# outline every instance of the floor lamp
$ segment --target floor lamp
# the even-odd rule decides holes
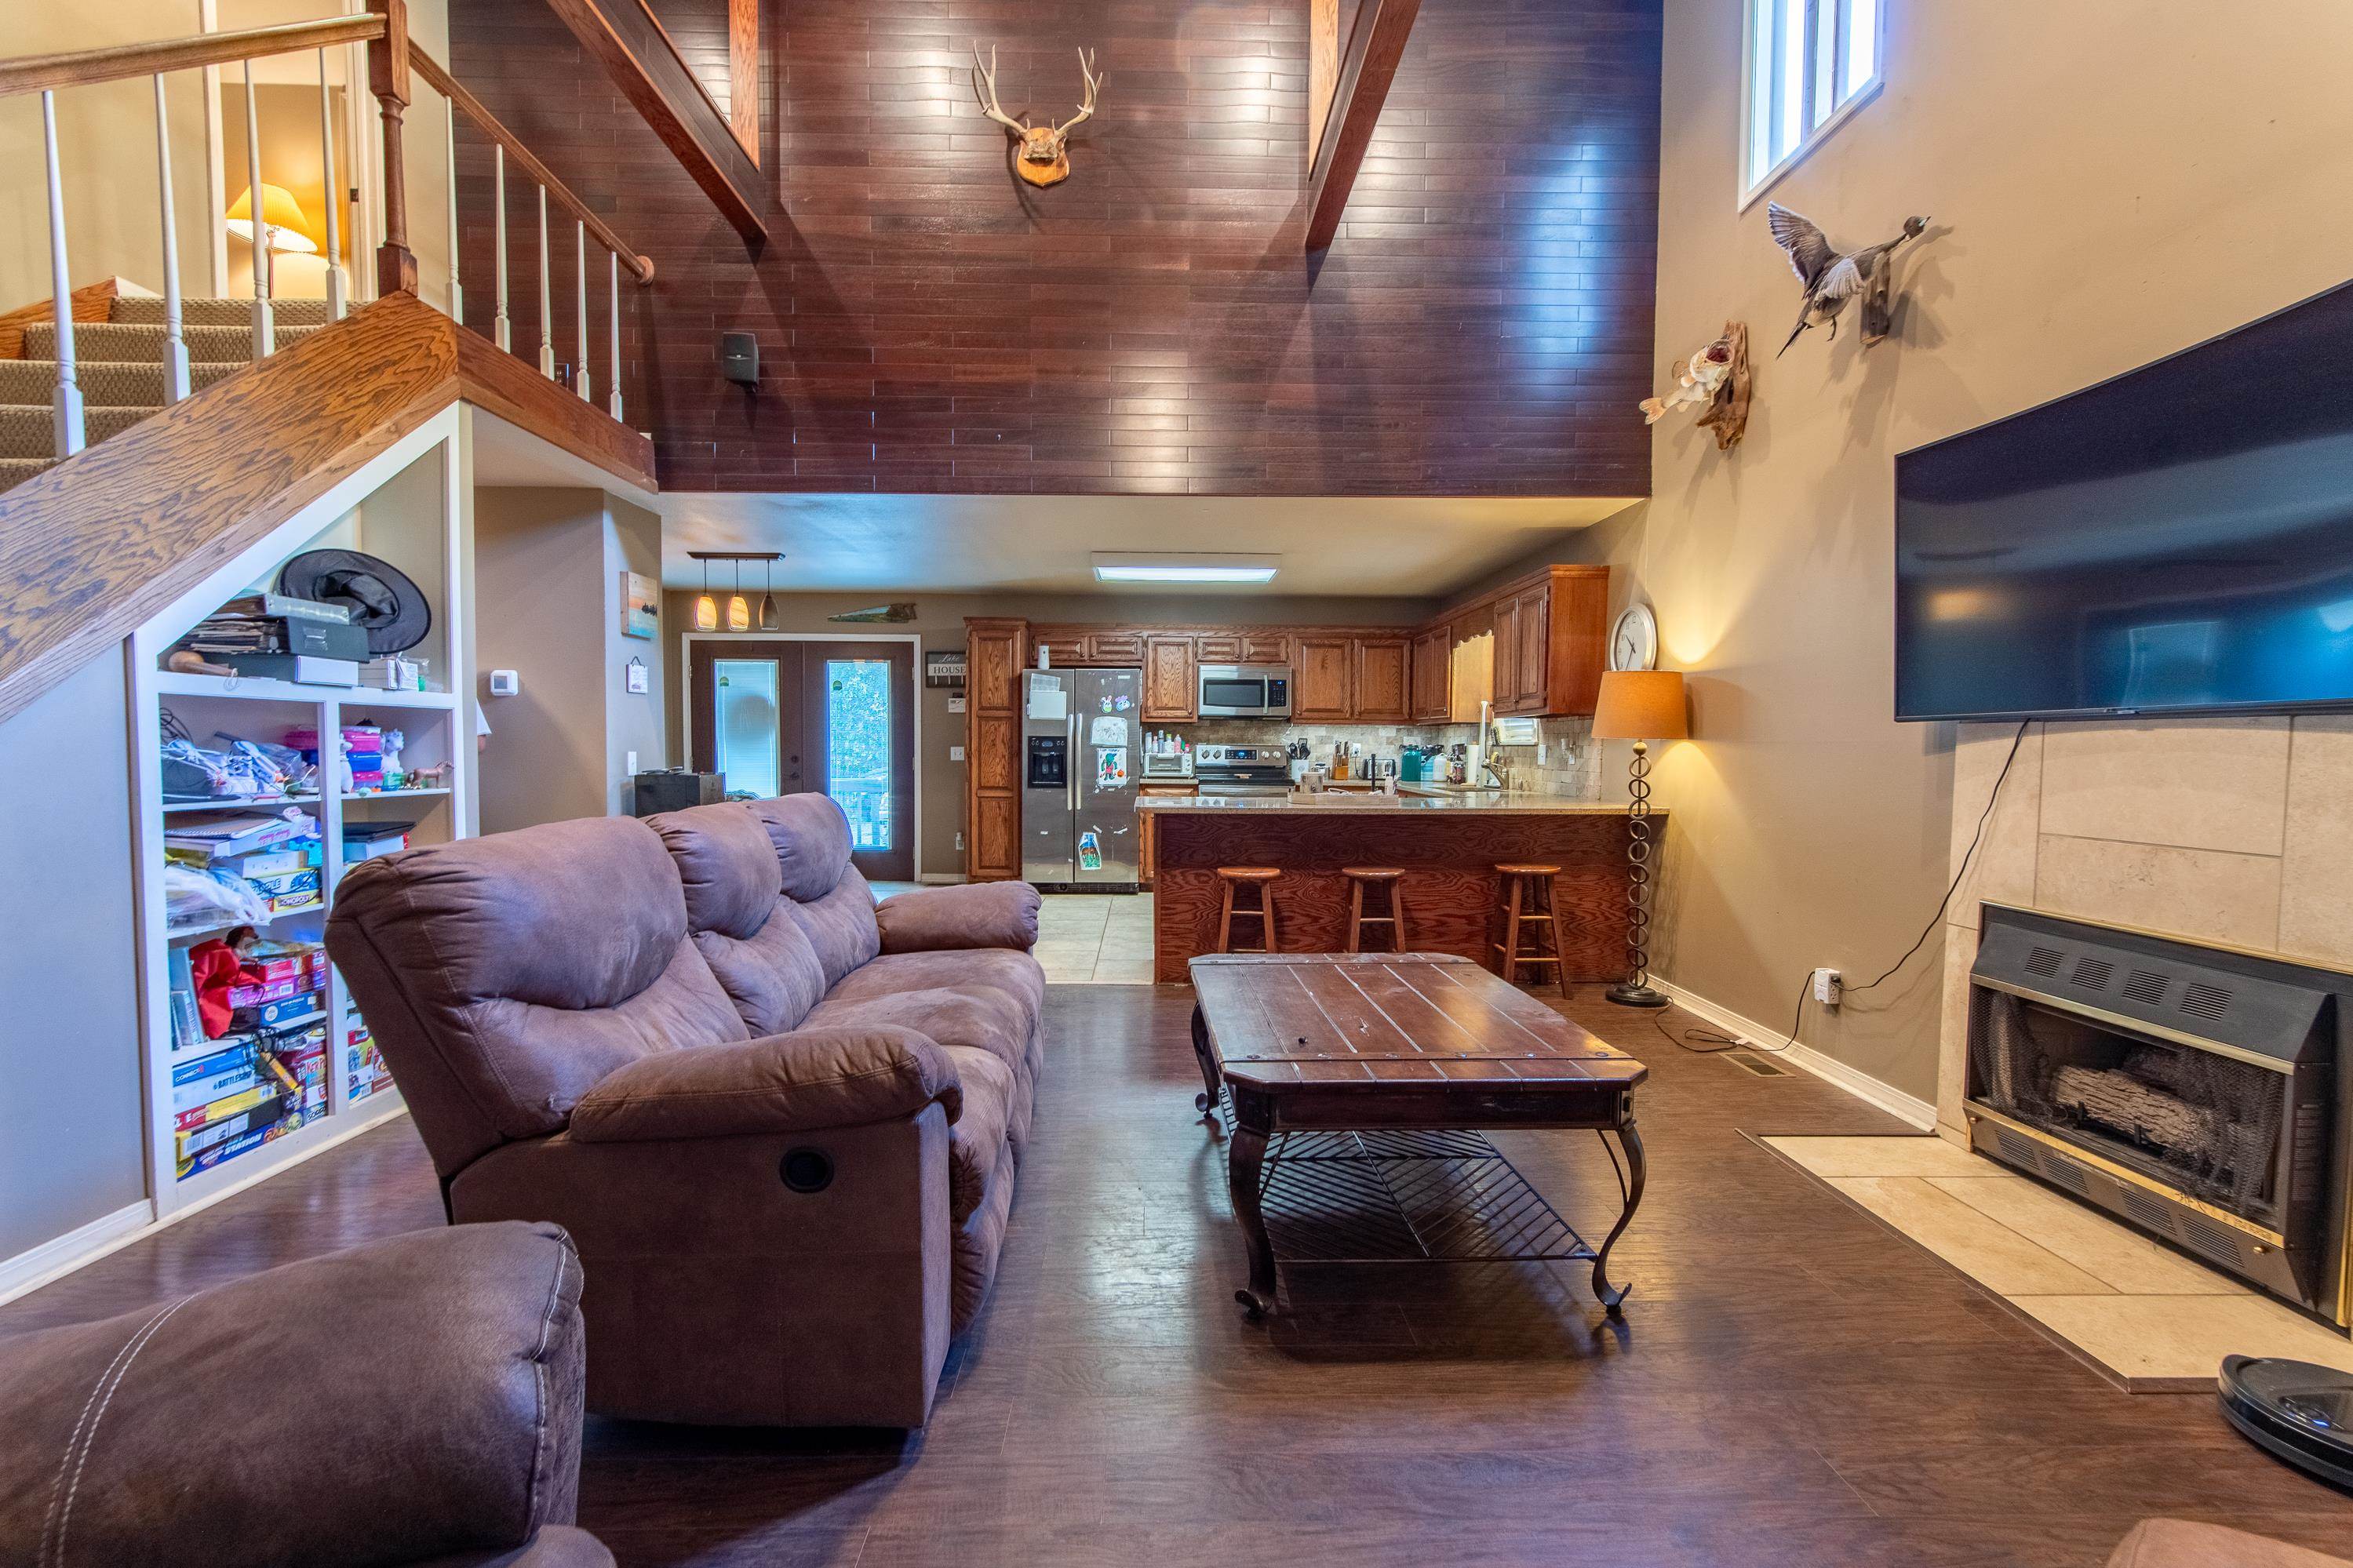
[[[1626,670],[1603,673],[1592,729],[1594,739],[1632,741],[1630,768],[1628,923],[1626,938],[1630,973],[1625,980],[1606,992],[1607,1000],[1622,1005],[1649,1008],[1665,1007],[1671,999],[1650,984],[1648,947],[1654,844],[1651,821],[1648,742],[1687,737],[1687,711],[1683,676],[1677,671]]]

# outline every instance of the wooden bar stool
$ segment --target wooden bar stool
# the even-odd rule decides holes
[[[1389,929],[1390,951],[1402,952],[1409,949],[1405,931],[1401,881],[1404,871],[1397,867],[1343,867],[1342,873],[1351,883],[1349,920],[1345,951],[1353,954],[1364,951],[1360,944],[1361,928],[1369,925],[1387,925]],[[1387,886],[1388,913],[1370,915],[1363,913],[1368,886]]]
[[[1502,878],[1505,895],[1504,909],[1506,941],[1493,944],[1501,958],[1500,975],[1516,985],[1522,965],[1552,965],[1563,998],[1569,996],[1553,897],[1553,879],[1561,870],[1557,865],[1512,862],[1496,864],[1494,868]],[[1539,926],[1546,934],[1544,946],[1522,952],[1522,926]]]
[[[1275,952],[1279,948],[1271,885],[1283,875],[1277,868],[1231,866],[1216,868],[1223,887],[1217,952],[1223,953],[1257,952]],[[1236,917],[1255,918],[1261,922],[1263,946],[1239,950],[1231,945],[1231,925]],[[1259,889],[1259,902],[1255,908],[1236,906],[1235,896],[1238,886],[1253,885]]]

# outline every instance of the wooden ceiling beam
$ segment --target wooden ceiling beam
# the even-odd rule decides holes
[[[641,0],[548,0],[551,7],[749,246],[758,247],[768,234],[762,216],[765,196],[756,163],[738,141],[736,130],[685,62],[667,33]]]
[[[1335,236],[1418,11],[1421,0],[1359,0],[1319,141],[1311,128],[1311,142],[1316,148],[1311,169],[1305,247],[1312,251],[1327,247]],[[1311,123],[1314,116],[1313,41],[1311,37]],[[1311,30],[1321,7],[1319,0],[1311,0]]]

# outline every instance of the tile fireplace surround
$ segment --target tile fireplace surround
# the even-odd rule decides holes
[[[2134,1393],[2210,1392],[2224,1354],[2285,1356],[2353,1370],[2353,1341],[1950,1142],[1932,1137],[1767,1137],[1763,1143],[1978,1282],[2093,1367]]]

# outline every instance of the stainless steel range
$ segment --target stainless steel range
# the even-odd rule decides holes
[[[1201,795],[1267,795],[1287,794],[1292,784],[1287,750],[1280,745],[1235,745],[1202,744],[1195,750],[1195,777]]]

